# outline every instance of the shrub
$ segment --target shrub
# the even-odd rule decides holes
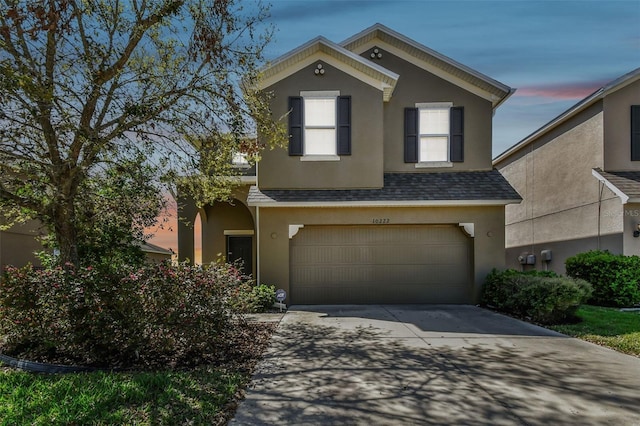
[[[275,287],[266,285],[265,284],[253,285],[250,281],[244,280],[237,288],[236,292],[234,293],[233,306],[237,312],[246,313],[264,312],[273,306],[275,299]]]
[[[618,307],[632,306],[640,303],[640,257],[634,256],[614,255],[606,251],[590,251],[585,253],[578,254],[566,260],[566,271],[569,276],[586,280],[593,285],[593,295],[589,302],[596,305]]]
[[[523,317],[527,317],[537,322],[549,324],[565,321],[573,316],[579,305],[585,302],[592,292],[591,285],[584,280],[561,277],[551,271],[542,271],[520,272],[513,270],[498,271],[494,269],[487,277],[483,288],[482,303],[501,311]]]
[[[138,365],[149,366],[188,365],[215,358],[217,346],[223,344],[233,329],[232,325],[234,300],[241,282],[233,269],[227,265],[214,265],[204,268],[181,265],[155,264],[134,268],[125,268],[117,273],[91,268],[76,268],[69,266],[43,270],[8,268],[0,285],[0,335],[4,337],[3,347],[6,353],[28,354],[32,359],[55,359],[87,365],[116,366]]]
[[[251,292],[251,296],[255,312],[263,312],[267,310],[272,307],[275,301],[275,286],[271,285],[260,284],[253,287]]]

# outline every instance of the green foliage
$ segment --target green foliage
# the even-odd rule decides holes
[[[616,350],[631,355],[640,356],[640,312],[636,311],[628,312],[623,312],[617,309],[585,305],[579,308],[575,315],[582,321],[572,324],[565,324],[552,327],[556,331]]]
[[[275,301],[275,286],[263,284],[252,286],[251,295],[256,312],[263,312],[267,310],[272,307]]]
[[[275,300],[275,287],[263,284],[255,285],[245,277],[240,277],[243,281],[234,288],[233,307],[235,311],[246,313],[253,313],[264,312],[271,308]]]
[[[487,277],[483,288],[482,303],[495,308],[518,316],[530,318],[534,321],[542,323],[558,323],[571,318],[577,309],[591,294],[592,290],[590,284],[584,280],[561,277],[550,271],[533,271],[524,273],[513,270],[498,271],[494,269]]]
[[[601,306],[623,307],[640,304],[640,257],[634,256],[615,255],[605,251],[591,251],[584,253],[578,254],[566,260],[566,271],[569,276],[586,280],[593,285],[594,291],[589,303]]]
[[[15,371],[0,371],[0,424],[7,425],[222,425],[228,418],[229,407],[239,391],[250,378],[248,372],[225,368],[200,367],[183,371],[169,371],[126,373],[90,373],[57,375],[37,374]]]
[[[41,270],[8,268],[0,286],[0,333],[4,338],[4,353],[28,354],[31,359],[59,359],[84,365],[119,366],[137,365],[146,366],[191,365],[212,359],[232,332],[233,301],[240,283],[235,269],[227,265],[213,265],[203,268],[180,265],[159,264],[125,268],[117,272],[89,267],[76,268],[69,264],[55,269]]]
[[[60,252],[60,264],[69,261],[77,265],[82,255],[92,259],[115,256],[114,244],[128,245],[117,216],[128,215],[129,224],[146,215],[146,205],[133,202],[140,196],[132,192],[127,180],[118,194],[117,176],[132,177],[129,159],[138,166],[153,167],[162,182],[175,192],[177,185],[200,205],[211,200],[228,198],[238,171],[228,166],[230,154],[241,152],[256,160],[262,148],[287,142],[284,126],[271,118],[268,94],[257,90],[264,49],[271,37],[271,26],[263,24],[269,10],[260,0],[250,6],[243,1],[163,0],[128,2],[113,0],[79,2],[19,0],[0,3],[0,121],[0,213],[11,223],[35,218],[46,226]],[[218,145],[212,152],[209,144],[193,143],[196,137]],[[114,184],[105,188],[100,185],[105,176]]]

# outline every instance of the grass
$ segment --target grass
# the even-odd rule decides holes
[[[616,350],[621,352],[640,357],[640,312],[623,312],[617,309],[584,305],[578,309],[577,315],[582,321],[575,324],[570,324],[551,326],[553,330]]]
[[[81,424],[103,425],[118,424],[154,425],[182,424],[203,425],[225,424],[228,419],[229,405],[233,405],[237,392],[248,382],[249,374],[204,367],[187,371],[128,373],[86,373],[62,375],[35,374],[0,368],[0,425],[58,425]]]

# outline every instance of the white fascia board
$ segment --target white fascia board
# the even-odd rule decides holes
[[[247,205],[265,208],[289,208],[293,207],[312,208],[336,208],[379,207],[449,207],[472,206],[499,206],[511,204],[518,204],[522,200],[514,199],[512,200],[452,200],[398,201],[362,201],[340,202],[278,202],[272,201],[252,202]]]
[[[507,97],[500,97],[481,88],[451,73],[425,61],[421,60],[408,52],[379,39],[374,39],[360,46],[357,52],[361,53],[375,46],[381,48],[398,57],[440,78],[466,90],[492,103],[494,109]],[[509,97],[512,91],[508,88],[505,91]]]
[[[592,169],[592,175],[598,179],[601,182],[609,189],[620,198],[623,205],[629,203],[629,196],[627,195],[614,185],[607,179],[600,174],[596,169]]]
[[[398,40],[406,45],[421,51],[437,59],[463,71],[507,93],[511,88],[500,82],[451,58],[420,43],[382,24],[377,23],[368,28],[340,43],[341,46],[345,47],[361,39],[371,38],[370,35],[380,32]],[[367,49],[362,50],[358,49],[359,53]]]
[[[264,75],[259,84],[259,89],[264,89],[318,61],[322,61],[346,73],[383,92],[384,100],[388,101],[390,99],[398,79],[399,75],[359,56],[347,50],[324,39],[317,39],[310,45],[304,45],[283,57],[263,71]],[[275,72],[268,71],[275,70]]]

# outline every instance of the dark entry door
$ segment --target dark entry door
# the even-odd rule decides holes
[[[230,263],[241,262],[242,266],[242,270],[245,275],[252,276],[252,236],[227,236],[227,261]]]

